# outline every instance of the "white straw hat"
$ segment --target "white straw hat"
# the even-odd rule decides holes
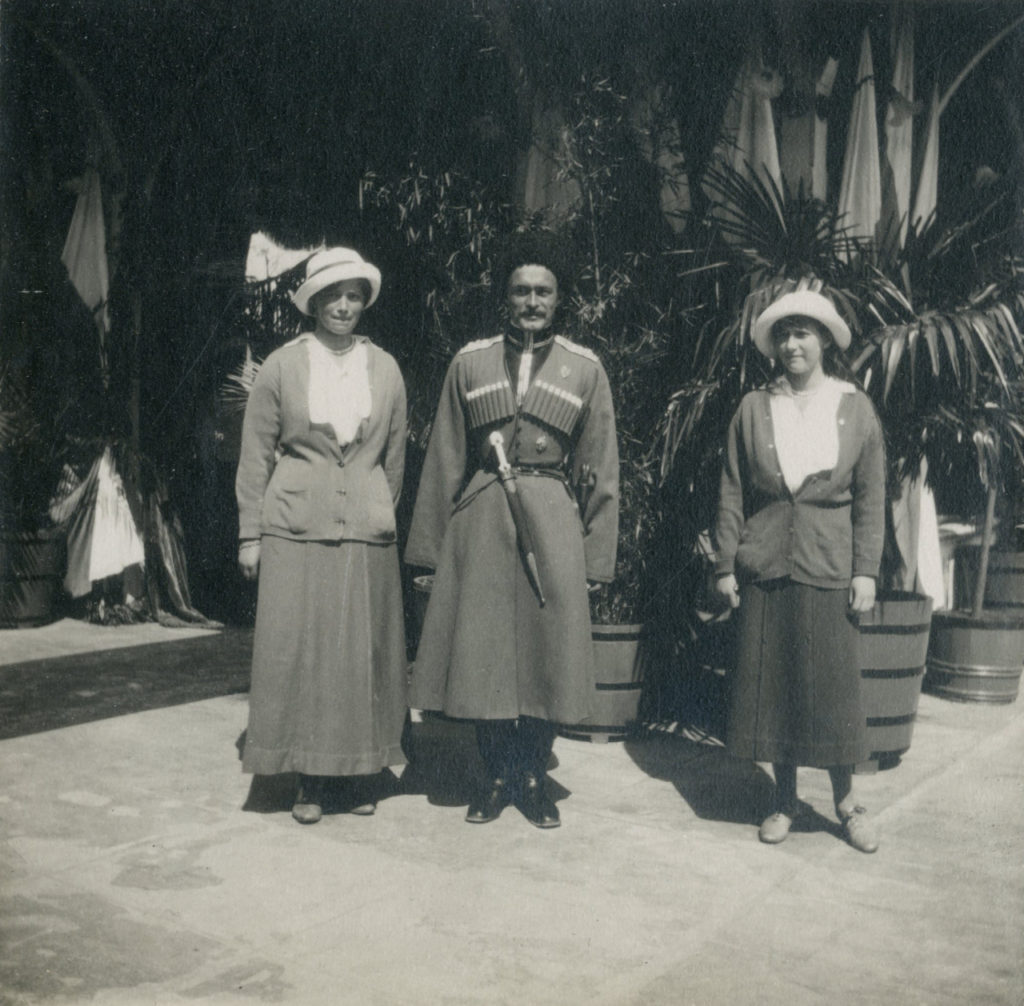
[[[759,315],[753,327],[752,338],[755,345],[768,359],[773,359],[775,355],[771,332],[775,323],[786,317],[799,316],[815,319],[827,328],[840,351],[849,347],[851,339],[850,330],[829,299],[819,293],[804,290],[785,294],[775,301]]]
[[[377,267],[366,261],[356,252],[350,248],[334,247],[314,254],[307,262],[305,280],[292,295],[293,304],[304,314],[310,315],[309,301],[318,292],[341,281],[353,279],[363,279],[370,285],[370,294],[365,306],[370,307],[378,297],[381,284],[381,275]]]

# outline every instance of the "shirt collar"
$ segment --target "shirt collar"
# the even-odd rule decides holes
[[[505,337],[507,342],[520,351],[525,351],[528,346],[534,351],[547,345],[553,341],[555,334],[550,327],[542,331],[539,338],[535,336],[530,339],[530,334],[511,326],[506,332]]]

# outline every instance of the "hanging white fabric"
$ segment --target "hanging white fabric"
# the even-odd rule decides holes
[[[940,109],[939,92],[937,82],[934,87],[926,130],[926,137],[911,220],[918,227],[929,221],[937,205],[937,194],[940,133],[939,129]]]
[[[779,96],[783,87],[782,77],[777,71],[764,65],[760,52],[754,49],[748,56],[740,70],[722,122],[719,141],[712,156],[712,162],[725,163],[741,175],[750,178],[752,173],[764,180],[769,179],[781,189],[781,172],[772,106],[772,101]],[[717,194],[709,184],[709,195],[714,199]]]
[[[572,159],[570,135],[563,110],[557,105],[544,107],[539,97],[535,102],[532,136],[533,140],[528,150],[517,157],[516,175],[519,198],[527,212],[549,211],[564,214],[582,196],[577,182],[566,174],[563,166]]]
[[[901,481],[899,495],[890,503],[894,537],[901,561],[900,568],[894,576],[897,589],[922,593],[932,598],[934,611],[953,607],[953,598],[948,596],[934,494],[926,484],[927,462],[923,458],[917,476],[905,478]]]
[[[115,468],[111,448],[107,445],[81,484],[67,497],[51,507],[51,518],[58,523],[67,523],[67,569],[64,581],[65,590],[73,597],[81,597],[89,593],[94,582],[119,574],[132,565],[144,565],[144,544],[135,524],[121,478]]]
[[[893,61],[892,92],[887,106],[885,123],[886,145],[885,158],[887,167],[883,195],[887,235],[898,233],[899,247],[904,246],[909,220],[912,177],[912,145],[915,117],[920,110],[920,105],[914,101],[914,9],[909,3],[899,2],[894,7],[892,25],[892,51]]]
[[[856,78],[856,89],[851,112],[838,205],[841,224],[852,238],[874,241],[881,214],[881,176],[876,108],[876,95],[870,34],[865,28]]]
[[[80,180],[78,196],[61,257],[71,282],[82,300],[91,312],[98,331],[102,374],[105,386],[108,380],[106,342],[110,327],[108,304],[109,280],[100,175],[95,168],[88,167]]]
[[[281,246],[265,233],[260,231],[251,234],[245,266],[245,278],[247,282],[261,282],[277,277],[298,265],[316,252],[325,248],[325,244],[295,249]]]

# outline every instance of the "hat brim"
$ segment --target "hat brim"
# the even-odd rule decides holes
[[[303,282],[292,295],[292,301],[303,314],[310,315],[309,302],[315,294],[328,287],[345,280],[362,279],[370,285],[370,295],[364,307],[371,307],[378,297],[381,285],[381,275],[379,270],[368,262],[343,262],[335,265],[327,266]]]
[[[752,339],[758,350],[770,360],[776,357],[771,335],[773,326],[783,318],[797,316],[808,317],[825,326],[840,351],[847,349],[851,341],[850,329],[838,313],[830,300],[820,294],[810,291],[797,291],[780,297],[759,315],[753,326]]]

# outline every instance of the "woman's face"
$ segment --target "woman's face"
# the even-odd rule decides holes
[[[325,288],[316,295],[313,303],[315,316],[319,326],[332,335],[342,336],[351,335],[355,330],[365,306],[365,295],[361,282],[357,279],[342,281]]]
[[[776,356],[788,375],[797,376],[810,375],[821,369],[824,351],[829,336],[821,330],[821,326],[813,319],[796,316],[779,321],[772,329],[772,342]]]
[[[523,265],[516,269],[509,278],[507,290],[507,303],[512,324],[523,331],[540,332],[552,324],[559,301],[557,278],[548,268],[537,265]]]

